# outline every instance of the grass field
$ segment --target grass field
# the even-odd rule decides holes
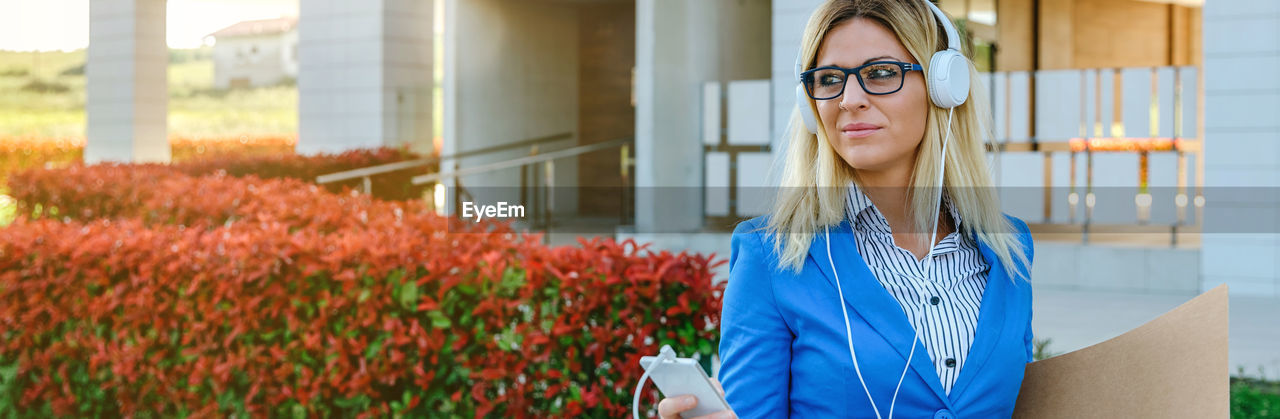
[[[169,101],[169,132],[174,135],[193,136],[239,134],[288,134],[297,131],[297,89],[293,86],[287,85],[220,92],[212,89],[214,68],[207,49],[192,50],[171,50],[171,62],[168,69]],[[85,128],[85,78],[81,70],[85,59],[84,49],[68,52],[24,52],[0,51],[0,134],[50,136],[83,136]]]

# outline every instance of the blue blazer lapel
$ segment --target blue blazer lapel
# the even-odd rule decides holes
[[[913,331],[901,307],[873,275],[858,252],[856,241],[852,233],[850,221],[846,219],[841,224],[830,229],[831,247],[831,260],[839,267],[841,288],[848,308],[862,318],[898,351],[903,360],[907,359],[913,346],[918,346],[912,359],[911,367],[930,387],[938,398],[951,410],[952,402],[944,391],[927,349],[915,341]],[[834,290],[836,286],[835,277],[829,262],[824,229],[816,231],[808,253]],[[987,311],[985,307],[980,310],[980,318]],[[860,362],[870,359],[860,357]]]
[[[983,366],[990,357],[1003,331],[1008,312],[1006,308],[1010,293],[1010,279],[1000,261],[986,244],[978,241],[980,251],[990,267],[986,287],[982,297],[974,339],[970,351],[950,394],[954,398],[958,398],[982,371]]]

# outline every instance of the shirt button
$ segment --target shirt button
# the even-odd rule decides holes
[[[953,358],[949,358],[945,360],[945,363],[946,367],[950,368],[954,368],[956,364],[956,360]]]
[[[943,409],[935,412],[934,419],[954,419],[955,417],[949,410]]]
[[[938,305],[940,302],[940,298],[936,296],[935,296],[930,299],[930,304],[933,305]]]

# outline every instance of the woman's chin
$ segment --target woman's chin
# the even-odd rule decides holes
[[[886,157],[873,148],[854,145],[847,145],[841,149],[841,157],[850,167],[856,170],[876,171],[888,166],[892,159]]]

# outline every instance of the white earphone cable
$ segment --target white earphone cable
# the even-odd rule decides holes
[[[938,187],[937,200],[933,206],[932,222],[933,226],[928,246],[928,252],[925,258],[925,267],[924,274],[926,278],[932,273],[934,246],[936,239],[938,220],[941,210],[944,187],[944,178],[946,162],[946,152],[951,134],[950,130],[954,108],[949,108],[948,113],[947,127],[941,152],[937,183]],[[927,305],[922,301],[911,325],[915,332],[915,337],[913,338],[911,354],[915,353],[916,342],[919,338],[919,328],[917,324]],[[891,403],[889,418],[892,419],[896,398],[907,369],[910,364],[911,356],[909,355],[907,364],[900,378]],[[924,295],[914,282],[909,282],[923,300]]]
[[[825,243],[827,251],[828,260],[836,283],[845,325],[848,348],[857,374],[875,414],[878,419],[882,418],[860,371],[852,341],[851,327],[838,274],[831,254],[829,230],[829,226],[824,226]],[[952,116],[954,108],[949,108],[946,134],[945,132],[938,178],[938,197],[933,214],[933,227],[930,239],[928,243],[928,252],[925,257],[925,265],[924,274],[926,278],[932,271],[934,247],[936,239],[938,221],[944,186],[944,179],[946,160],[946,152],[949,141]],[[902,373],[900,376],[891,401],[888,418],[892,419],[897,396],[904,378],[911,364],[920,335],[920,329],[917,325],[926,305],[922,302],[912,319],[911,324],[914,334],[911,349]],[[909,282],[918,296],[923,299],[924,293],[914,282]]]

